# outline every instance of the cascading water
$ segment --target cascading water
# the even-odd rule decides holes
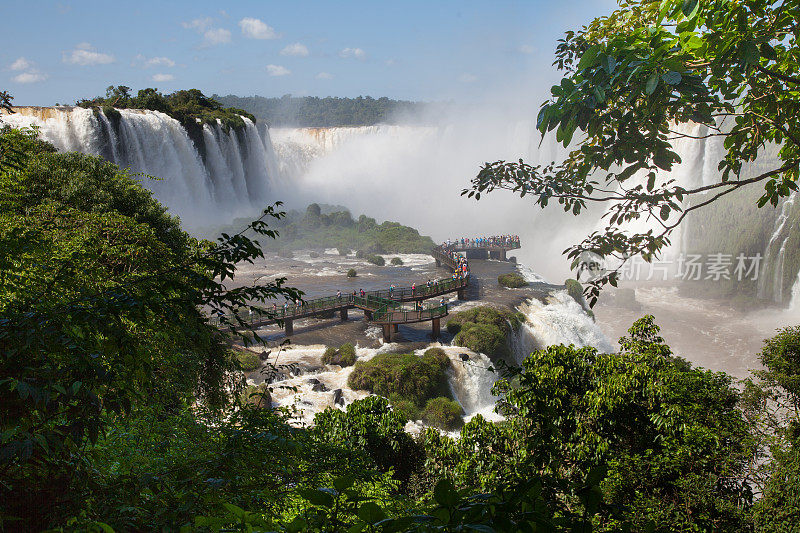
[[[790,219],[790,215],[798,194],[794,192],[782,203],[780,213],[775,222],[773,231],[764,253],[764,261],[759,275],[757,296],[762,299],[771,299],[777,303],[783,302],[784,266],[786,247],[792,232],[793,224],[786,224]]]
[[[513,340],[512,348],[519,364],[533,351],[557,344],[571,344],[579,347],[590,346],[607,353],[613,352],[614,348],[600,328],[584,311],[581,305],[577,302],[563,289],[551,293],[543,302],[535,298],[520,306],[520,310],[526,317],[526,321]]]
[[[191,226],[201,226],[230,221],[234,216],[251,214],[268,203],[271,184],[277,173],[278,166],[267,128],[260,128],[244,116],[245,127],[240,130],[230,129],[226,132],[220,124],[202,126],[202,148],[198,148],[178,121],[159,111],[119,109],[119,117],[107,117],[102,112],[79,108],[21,108],[10,115],[0,115],[0,122],[17,127],[38,127],[41,137],[55,146],[60,151],[77,151],[102,157],[134,172],[152,176],[158,179],[140,178],[144,186],[151,190],[159,200]]]

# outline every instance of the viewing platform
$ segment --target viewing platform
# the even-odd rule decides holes
[[[458,253],[468,250],[501,251],[504,260],[506,250],[520,248],[519,241],[496,245],[485,243],[474,246],[467,240],[438,246],[431,253],[437,266],[449,268],[456,277],[438,280],[417,286],[394,288],[322,297],[270,308],[261,308],[247,316],[238,315],[244,327],[257,328],[282,322],[286,335],[293,335],[294,320],[309,318],[332,318],[337,312],[342,321],[348,320],[348,311],[353,308],[363,311],[365,319],[382,327],[384,342],[390,342],[393,333],[397,333],[399,325],[431,321],[432,325],[432,338],[439,338],[442,318],[448,316],[448,303],[423,305],[422,301],[457,292],[457,298],[464,301],[469,283],[469,262]],[[221,326],[221,319],[212,316],[211,323]],[[409,308],[402,304],[414,302],[414,308]],[[239,329],[225,325],[224,330]]]

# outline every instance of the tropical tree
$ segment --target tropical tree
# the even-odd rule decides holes
[[[800,52],[798,48],[800,3],[782,0],[662,0],[619,0],[619,9],[576,31],[569,31],[558,43],[554,65],[566,74],[539,111],[537,126],[542,134],[555,131],[556,140],[573,148],[566,160],[543,165],[501,161],[486,164],[462,194],[477,197],[496,189],[507,189],[532,198],[541,208],[556,200],[565,210],[578,215],[593,203],[606,206],[607,227],[565,251],[576,269],[585,251],[622,262],[637,254],[649,262],[670,243],[670,235],[688,214],[740,188],[755,184],[765,188],[757,206],[774,205],[795,190],[800,160]],[[698,142],[711,137],[724,138],[725,155],[718,163],[720,176],[717,182],[689,189],[662,177],[680,161],[674,142]],[[750,176],[743,171],[769,147],[777,147],[777,163]],[[617,283],[618,267],[588,284],[586,292],[592,305],[604,283]],[[650,220],[655,229],[632,231],[625,226],[633,220]],[[687,124],[702,124],[702,134],[692,133]]]

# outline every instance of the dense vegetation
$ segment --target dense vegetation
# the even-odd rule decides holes
[[[489,531],[547,530],[672,530],[783,531],[800,516],[797,494],[800,447],[800,328],[786,329],[766,343],[760,358],[765,368],[739,393],[727,375],[695,369],[669,352],[650,316],[635,324],[618,354],[600,354],[590,348],[555,346],[531,355],[520,368],[506,367],[495,389],[505,421],[493,424],[476,415],[454,440],[430,428],[417,440],[404,431],[406,410],[432,424],[452,428],[460,424],[460,407],[449,398],[444,373],[450,360],[437,348],[422,355],[385,354],[355,365],[353,381],[389,398],[375,396],[318,414],[313,428],[292,427],[292,411],[268,409],[271,384],[245,388],[227,339],[207,323],[200,307],[247,308],[240,298],[298,297],[285,287],[226,291],[212,280],[234,273],[232,261],[255,257],[258,247],[241,235],[210,244],[191,240],[138,183],[103,160],[79,154],[58,154],[29,134],[6,129],[1,133],[6,149],[0,163],[0,260],[2,279],[0,334],[2,349],[0,460],[3,525],[10,529],[218,530],[234,528],[297,531]],[[479,324],[508,329],[515,318],[494,310],[477,309],[454,317],[450,328],[461,333]],[[754,502],[752,487],[764,496]]]
[[[446,326],[448,331],[456,336],[452,343],[468,348],[473,351],[483,353],[494,359],[507,358],[510,354],[508,342],[508,337],[514,330],[518,329],[525,319],[520,313],[515,313],[506,309],[500,309],[484,305],[451,314]]]
[[[205,146],[202,131],[203,124],[220,124],[227,133],[231,128],[238,129],[244,128],[246,124],[242,117],[246,117],[255,122],[256,118],[251,114],[241,109],[225,107],[217,101],[206,96],[199,89],[181,90],[165,95],[153,88],[140,89],[135,97],[128,86],[109,86],[106,91],[106,96],[80,100],[75,104],[81,107],[94,109],[96,113],[102,112],[109,120],[114,128],[118,128],[120,115],[117,109],[144,109],[163,112],[180,122],[199,151],[205,158]]]
[[[528,282],[519,274],[515,272],[511,272],[513,273],[501,274],[498,278],[498,282],[501,286],[509,288],[519,288],[527,286]]]
[[[352,366],[356,360],[356,355],[354,346],[349,343],[345,343],[338,348],[338,349],[332,346],[327,347],[321,359],[323,364],[332,364],[342,366]]]
[[[352,249],[360,251],[359,256],[381,266],[385,265],[385,260],[375,254],[392,253],[429,253],[436,246],[430,237],[420,235],[416,229],[393,222],[388,221],[378,224],[374,218],[363,215],[355,220],[347,209],[337,206],[321,206],[315,203],[308,206],[304,212],[294,210],[289,212],[285,218],[273,224],[279,234],[277,239],[263,243],[265,249],[286,251],[311,248],[337,248],[340,252]],[[220,229],[227,234],[236,230],[246,220],[237,220],[233,225]]]
[[[240,97],[232,95],[222,96],[216,94],[212,97],[223,105],[246,110],[272,126],[303,127],[368,126],[383,123],[396,123],[403,120],[407,120],[407,116],[413,113],[417,115],[430,109],[433,104],[390,99],[386,97],[375,99],[371,97],[344,98],[334,97],[293,97],[287,94],[279,98],[269,98],[260,96]]]

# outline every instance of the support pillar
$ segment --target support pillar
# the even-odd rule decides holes
[[[457,291],[457,296],[459,300],[466,300],[465,290],[466,289],[462,288]]]
[[[293,320],[291,319],[286,319],[284,320],[285,326],[285,332],[287,336],[293,334]]]
[[[435,259],[435,263],[436,267],[441,267],[441,261],[439,259]]]
[[[364,320],[371,321],[372,319],[372,312],[367,310],[364,310]]]
[[[392,331],[393,333],[397,333],[399,330],[399,325],[397,324],[393,324],[392,327]]]
[[[340,310],[340,315],[341,321],[347,321],[348,319],[348,310],[345,308]]]
[[[438,339],[440,335],[440,319],[435,317],[432,321],[432,338],[434,339]]]
[[[507,259],[506,254],[506,250],[504,249],[503,248],[500,252],[500,258],[502,261],[506,261]]]
[[[383,334],[383,339],[385,343],[391,342],[391,325],[387,324],[383,324],[382,326]]]

